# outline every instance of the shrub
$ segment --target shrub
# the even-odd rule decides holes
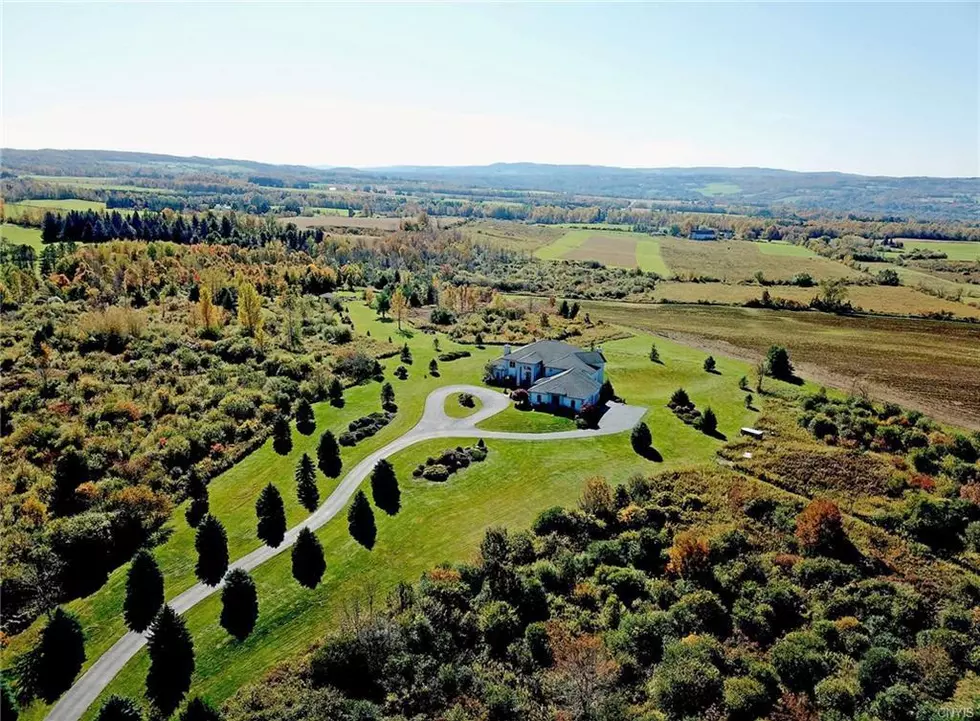
[[[815,698],[820,709],[829,712],[835,712],[849,718],[853,713],[856,703],[856,693],[851,683],[841,678],[828,678],[815,685]]]
[[[816,684],[827,675],[829,668],[826,643],[817,635],[810,631],[797,631],[788,634],[773,646],[770,657],[782,683],[790,690],[796,692],[811,692]]]
[[[657,666],[650,684],[650,691],[658,707],[665,712],[670,719],[681,719],[687,717],[699,717],[712,706],[721,702],[723,697],[723,684],[721,675],[717,667],[707,661],[679,654],[677,658],[666,659]]]
[[[503,601],[492,601],[482,608],[479,614],[479,627],[484,639],[492,651],[498,655],[502,655],[510,643],[515,640],[521,629],[519,618],[513,607]]]
[[[711,373],[715,372],[716,368],[716,362],[713,356],[709,356],[705,360],[703,364],[703,368],[706,372]]]
[[[724,703],[731,721],[751,721],[765,715],[771,704],[770,695],[765,687],[756,679],[746,676],[739,676],[726,679],[724,683]]]
[[[843,527],[843,520],[837,505],[827,499],[813,499],[796,518],[796,536],[801,545],[806,552],[816,554],[831,554],[840,549],[846,539]]]
[[[641,421],[632,428],[630,439],[633,450],[640,455],[644,455],[650,450],[652,443],[652,435],[646,423]]]

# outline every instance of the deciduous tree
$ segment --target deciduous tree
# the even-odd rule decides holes
[[[238,321],[248,336],[256,337],[262,326],[262,300],[254,286],[249,281],[243,281],[238,287]]]

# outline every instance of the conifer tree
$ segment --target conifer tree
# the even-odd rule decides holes
[[[280,413],[274,422],[273,429],[273,447],[276,452],[281,455],[288,455],[292,448],[292,440],[291,429],[288,417]]]
[[[327,477],[332,478],[338,477],[342,468],[342,461],[339,446],[335,437],[332,431],[328,430],[321,435],[317,451],[319,468]]]
[[[222,721],[224,716],[210,703],[200,697],[194,697],[186,706],[179,716],[179,721]]]
[[[276,547],[282,543],[287,527],[284,505],[281,495],[277,488],[270,483],[262,491],[256,503],[256,512],[258,520],[257,534],[259,538],[269,546]]]
[[[249,574],[241,569],[234,569],[228,573],[222,591],[222,609],[220,617],[220,624],[230,634],[239,640],[245,639],[254,628],[258,615],[258,601],[255,583]]]
[[[195,571],[198,579],[207,585],[216,586],[221,580],[228,568],[229,558],[226,532],[220,521],[209,513],[202,520],[198,526],[195,541],[195,548],[198,554],[198,559]]]
[[[395,402],[395,393],[393,387],[390,382],[386,382],[382,385],[381,392],[381,402],[382,408],[389,411],[393,411],[397,409]]]
[[[38,645],[30,654],[29,677],[21,674],[20,683],[26,695],[36,695],[51,704],[69,688],[79,672],[85,660],[84,635],[81,624],[75,615],[58,607],[51,615],[42,631]]]
[[[308,435],[312,434],[316,427],[315,416],[310,402],[306,398],[302,398],[297,402],[295,414],[297,430],[304,435]]]
[[[407,365],[411,365],[413,361],[412,353],[407,343],[405,343],[402,348],[400,354],[400,360],[403,364]]]
[[[348,511],[348,525],[351,536],[359,543],[369,549],[373,548],[376,540],[377,531],[373,512],[364,491],[358,490]]]
[[[163,577],[154,557],[147,550],[139,550],[134,557],[127,574],[126,593],[124,604],[124,616],[127,626],[134,631],[141,632],[147,629],[157,614],[164,601],[164,584]]]
[[[194,651],[192,639],[184,621],[169,605],[165,604],[151,626],[147,643],[150,661],[150,665],[146,680],[146,694],[155,708],[165,717],[170,716],[177,707],[189,689],[195,665]]]
[[[400,491],[395,472],[391,464],[387,460],[381,459],[374,468],[371,478],[371,488],[375,505],[390,515],[396,515],[400,508]]]
[[[117,695],[111,695],[102,705],[96,718],[96,721],[142,721],[142,712],[139,706],[131,699]]]
[[[300,503],[306,509],[311,512],[315,510],[319,504],[319,492],[316,483],[316,470],[312,460],[308,454],[304,453],[301,458],[297,467],[295,476],[297,484],[297,496]]]
[[[344,389],[340,379],[334,376],[328,388],[328,397],[332,406],[337,407],[343,407],[345,403],[344,398]]]
[[[322,545],[313,532],[306,528],[302,528],[299,533],[295,544],[292,550],[292,572],[295,579],[302,585],[308,588],[316,588],[325,571],[326,567]]]

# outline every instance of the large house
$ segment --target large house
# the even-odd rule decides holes
[[[510,383],[528,390],[531,404],[538,407],[564,408],[577,411],[587,404],[598,404],[603,379],[605,359],[600,350],[586,351],[567,343],[551,340],[540,340],[512,351],[509,345],[504,345],[504,354],[492,363],[492,375],[495,380]]]

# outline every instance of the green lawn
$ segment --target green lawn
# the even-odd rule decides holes
[[[530,410],[518,410],[512,405],[505,410],[479,423],[477,427],[485,430],[502,431],[537,432],[545,432],[575,430],[576,426],[572,419],[540,411]]]
[[[945,252],[950,260],[980,261],[980,242],[952,241],[927,241],[903,240],[904,251],[917,250],[936,251]]]
[[[4,240],[8,241],[13,244],[32,246],[38,254],[42,250],[43,246],[41,240],[41,230],[37,228],[28,228],[16,225],[8,224],[3,224],[0,228],[0,236]]]
[[[740,376],[751,372],[749,364],[718,357],[718,375],[702,371],[704,353],[659,338],[657,342],[664,365],[649,362],[650,336],[639,336],[606,344],[609,374],[618,392],[631,403],[649,406],[646,419],[663,462],[657,463],[640,458],[630,449],[628,434],[559,442],[489,441],[489,458],[451,477],[447,483],[433,484],[411,478],[411,470],[427,457],[466,441],[444,439],[413,446],[392,458],[403,490],[401,514],[391,519],[377,510],[378,544],[370,553],[349,539],[344,513],[317,531],[327,553],[328,571],[321,586],[309,592],[291,579],[289,553],[277,557],[254,571],[260,599],[260,620],[255,632],[243,643],[233,642],[217,623],[221,601],[216,594],[186,615],[195,641],[197,663],[193,691],[220,702],[282,660],[303,652],[335,626],[353,600],[371,596],[379,603],[396,582],[414,580],[422,571],[440,562],[472,559],[485,528],[493,524],[524,527],[545,507],[576,502],[585,477],[599,474],[618,484],[634,473],[710,461],[721,442],[681,423],[664,405],[674,388],[683,385],[700,408],[710,404],[718,415],[720,430],[730,437],[755,419],[757,413],[746,409],[737,383]],[[148,661],[144,651],[127,666],[106,692],[141,697]],[[506,411],[500,415],[514,430],[533,430],[544,414]],[[476,383],[482,363],[473,363],[469,380]],[[249,530],[253,519],[249,502],[245,516]],[[441,378],[440,383],[461,382],[466,378]],[[254,483],[249,497],[253,498],[262,483]],[[414,351],[417,366],[422,360],[420,351]],[[33,709],[28,718],[40,717]],[[359,315],[354,321],[363,330]],[[98,704],[88,711],[92,718]]]
[[[551,243],[536,250],[534,255],[539,258],[551,260],[558,260],[563,258],[565,254],[579,247],[590,237],[595,235],[595,231],[584,230],[580,229],[574,229],[567,232],[559,238]]]
[[[453,418],[465,418],[479,411],[482,407],[482,401],[476,396],[472,396],[473,405],[468,407],[463,405],[459,402],[458,394],[448,396],[445,400],[444,408],[447,415]]]
[[[756,244],[760,252],[766,255],[771,255],[797,257],[816,257],[817,254],[803,246],[793,244],[783,241],[775,241],[767,242],[761,241]]]

